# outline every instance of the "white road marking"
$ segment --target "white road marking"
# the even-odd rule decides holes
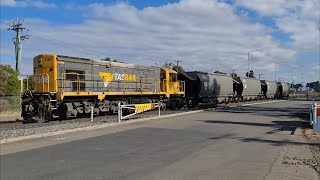
[[[249,106],[253,105],[266,104],[270,103],[283,102],[288,100],[277,100],[279,101],[274,101],[264,102],[256,103],[244,104],[240,106]]]

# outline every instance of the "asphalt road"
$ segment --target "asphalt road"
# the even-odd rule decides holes
[[[294,134],[296,127],[300,125],[300,119],[305,115],[304,109],[309,102],[287,102],[274,103],[224,109],[217,109],[189,115],[151,121],[124,127],[117,127],[117,130],[109,128],[95,132],[84,132],[57,138],[46,139],[8,145],[2,145],[2,151],[0,173],[1,180],[10,179],[51,179],[91,179],[143,179],[147,180],[154,179],[235,179],[239,180],[260,179],[265,179],[269,173],[277,157],[284,145],[289,144],[304,145],[300,141],[296,141]]]

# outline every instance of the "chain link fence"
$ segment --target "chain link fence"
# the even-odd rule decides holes
[[[20,97],[18,96],[0,96],[0,113],[16,111],[19,111],[20,109]]]

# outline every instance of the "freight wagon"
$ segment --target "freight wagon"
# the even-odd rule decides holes
[[[227,102],[234,101],[234,85],[232,77],[223,74],[202,72],[196,71],[191,72],[184,72],[179,74],[178,79],[185,82],[185,90],[187,101],[190,106],[203,105],[209,105],[216,104],[220,102]]]
[[[243,101],[258,100],[269,99],[282,98],[287,97],[289,93],[288,89],[289,85],[287,83],[283,83],[274,81],[260,80],[253,78],[247,78],[237,77],[233,78],[224,74],[214,73],[210,73],[195,71],[190,72],[183,72],[178,74],[178,79],[185,82],[185,89],[186,103],[190,106],[214,105],[218,103],[223,103]]]

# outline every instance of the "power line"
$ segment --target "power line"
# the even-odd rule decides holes
[[[44,40],[53,42],[64,47],[65,47],[77,50],[77,51],[85,54],[92,55],[96,56],[98,54],[94,53],[87,51],[80,50],[80,48],[75,45],[69,44],[71,43],[61,42],[57,40],[55,40],[51,38],[42,37],[34,34],[31,35]],[[98,53],[101,54],[101,53],[102,52]]]
[[[35,36],[41,39],[44,39],[49,41],[54,42],[61,45],[65,47],[69,47],[83,53],[92,55],[97,56],[97,52],[99,54],[103,54],[103,52],[102,52],[88,48],[82,47],[80,47],[77,45],[60,40],[54,38],[50,36],[51,37],[49,37],[45,35],[41,35],[32,33],[32,36]],[[85,50],[87,51],[82,51]]]

